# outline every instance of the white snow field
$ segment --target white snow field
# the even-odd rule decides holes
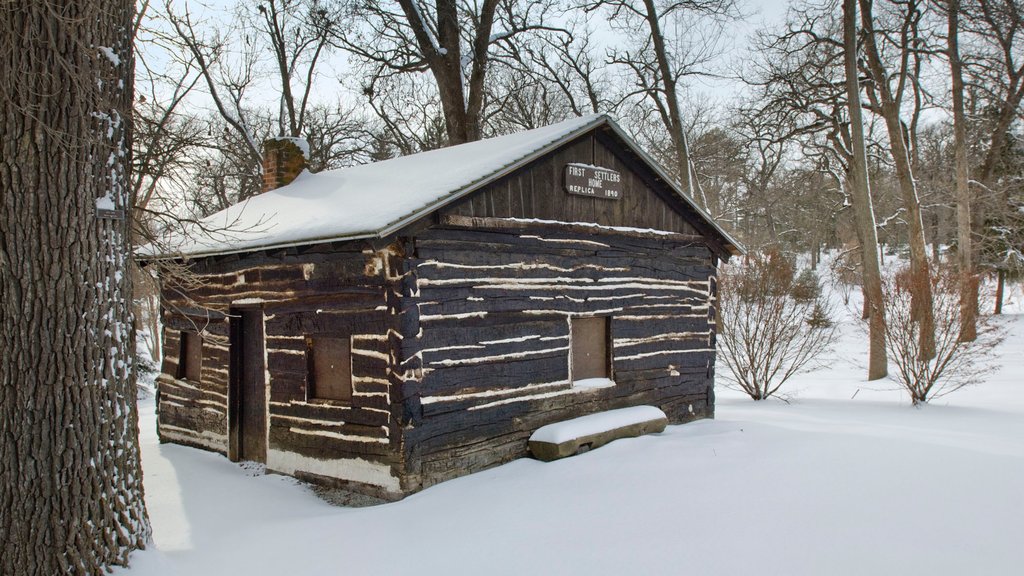
[[[865,383],[866,338],[847,320],[828,368],[801,376],[786,387],[790,403],[774,400],[756,403],[723,388],[720,368],[716,419],[669,427],[665,433],[618,441],[582,455],[545,464],[528,459],[438,485],[396,503],[357,509],[330,506],[292,478],[258,473],[213,453],[156,442],[153,409],[148,401],[141,411],[146,496],[153,527],[153,546],[133,556],[131,569],[115,572],[122,575],[445,575],[522,574],[637,575],[656,574],[775,575],[1024,575],[1024,298],[1018,288],[1002,322],[1008,337],[989,359],[1002,368],[981,383],[915,409],[892,382]]]

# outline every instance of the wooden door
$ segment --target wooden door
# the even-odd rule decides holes
[[[263,315],[261,308],[232,309],[231,315],[230,346],[231,361],[230,365],[229,450],[232,459],[266,462],[266,414],[267,406],[265,372]]]
[[[609,333],[609,319],[605,317],[577,317],[570,320],[571,353],[571,374],[573,381],[594,378],[610,378]]]

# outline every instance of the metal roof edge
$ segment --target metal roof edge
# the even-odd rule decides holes
[[[624,141],[664,182],[718,233],[731,245],[738,251],[738,255],[746,254],[746,248],[719,225],[715,221],[711,215],[697,204],[693,199],[684,193],[678,183],[664,171],[660,164],[638,145],[632,138],[628,136],[616,122],[609,118],[608,123],[617,137]]]
[[[351,241],[370,238],[384,238],[499,179],[523,167],[583,134],[603,125],[609,126],[614,133],[692,209],[712,227],[724,240],[741,254],[746,252],[746,248],[718,225],[710,215],[681,190],[677,182],[668,175],[656,160],[652,158],[606,113],[599,113],[590,121],[540,147],[497,170],[463,187],[453,190],[407,215],[375,231],[371,230],[353,234],[239,248],[184,254],[135,255],[135,259],[144,262],[178,259],[195,259],[242,253],[246,253],[334,242]]]
[[[182,254],[164,254],[141,257],[136,255],[137,260],[149,262],[158,260],[203,258],[231,254],[243,253],[341,241],[349,241],[370,238],[383,238],[397,231],[447,205],[516,170],[544,155],[568,141],[602,124],[611,123],[611,119],[607,113],[598,113],[592,120],[548,143],[536,149],[532,152],[492,173],[469,184],[452,191],[405,216],[375,231],[360,232],[356,234],[256,246],[244,248]]]
[[[378,237],[383,238],[444,207],[521,168],[577,137],[603,124],[614,123],[607,113],[599,113],[593,120],[537,149],[523,157],[480,179],[451,192],[418,210],[386,226],[378,231]]]
[[[594,120],[532,152],[526,156],[479,180],[450,193],[403,218],[379,230],[377,236],[382,238],[395,232],[447,205],[515,171],[573,139],[601,125],[608,125],[616,135],[622,140],[691,208],[702,218],[731,246],[737,250],[736,255],[746,254],[746,248],[715,222],[712,216],[703,209],[681,190],[677,182],[668,175],[657,161],[652,158],[606,113],[600,113]]]
[[[314,245],[345,241],[351,241],[379,237],[375,232],[362,232],[345,236],[334,236],[279,243],[241,248],[202,252],[167,254],[144,256],[135,253],[134,259],[139,261],[150,262],[161,260],[186,260],[197,259],[234,254],[248,253],[269,250],[275,250],[300,246]]]

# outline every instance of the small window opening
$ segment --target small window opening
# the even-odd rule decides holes
[[[574,382],[595,379],[611,379],[611,369],[609,329],[609,317],[581,317],[570,319],[571,355],[571,375]]]
[[[311,399],[320,399],[342,401],[352,401],[351,338],[322,337],[307,337],[307,347],[308,373],[307,377],[308,387],[307,396]]]
[[[178,370],[176,376],[177,378],[192,381],[197,383],[201,381],[202,356],[202,338],[199,333],[191,331],[184,331],[180,333],[180,344]]]

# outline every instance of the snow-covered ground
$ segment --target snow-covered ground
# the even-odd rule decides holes
[[[1024,567],[1024,297],[1017,286],[1003,319],[1008,336],[989,360],[1002,368],[977,386],[959,391],[922,408],[913,408],[894,384],[864,382],[866,339],[848,320],[827,368],[801,376],[785,388],[790,403],[773,400],[757,403],[719,386],[716,419],[669,427],[664,433],[619,441],[576,457],[548,463],[526,459],[439,485],[396,503],[361,509],[338,508],[322,502],[306,487],[287,477],[260,474],[215,454],[156,442],[152,401],[142,401],[142,435],[146,494],[153,527],[153,546],[135,555],[128,576],[175,575],[440,574],[527,574],[906,575],[1021,574]]]

